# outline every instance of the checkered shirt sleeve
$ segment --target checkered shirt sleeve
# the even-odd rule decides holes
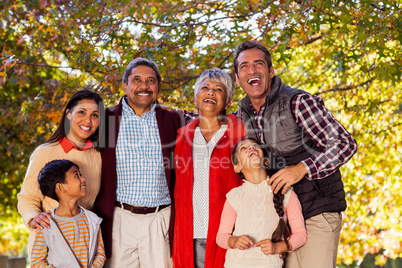
[[[295,120],[298,125],[314,142],[321,151],[313,153],[313,155],[302,162],[308,170],[307,178],[311,180],[324,178],[333,173],[342,165],[346,163],[354,154],[357,150],[357,144],[352,136],[333,116],[326,108],[321,98],[313,96],[309,94],[300,94],[295,96],[292,102],[292,110],[295,116]]]

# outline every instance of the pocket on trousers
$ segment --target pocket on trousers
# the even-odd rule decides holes
[[[341,217],[339,213],[337,212],[333,212],[329,213],[325,212],[327,213],[322,213],[323,218],[325,219],[332,230],[332,231],[336,231],[340,229],[338,228],[341,228]]]
[[[172,208],[168,207],[155,213],[157,214],[153,214],[155,218],[154,219],[152,223],[152,225],[157,231],[157,235],[160,237],[164,237],[166,243],[169,243],[169,229],[170,221],[171,209]]]
[[[117,240],[117,237],[119,237],[121,228],[121,216],[118,210],[119,209],[115,207],[113,215],[113,221],[112,236],[112,240]]]

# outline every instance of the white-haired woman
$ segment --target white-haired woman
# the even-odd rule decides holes
[[[176,212],[173,248],[173,263],[176,268],[183,267],[187,268],[196,267],[214,268],[223,267],[226,251],[216,245],[216,235],[219,227],[220,219],[227,192],[241,184],[241,180],[235,173],[231,164],[231,154],[233,146],[246,135],[242,121],[233,115],[226,115],[226,109],[231,105],[234,92],[234,84],[231,78],[224,72],[217,68],[213,68],[202,73],[195,84],[195,100],[199,113],[199,117],[189,124],[179,130],[175,152],[176,183],[174,196]]]

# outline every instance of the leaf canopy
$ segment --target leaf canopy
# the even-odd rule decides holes
[[[345,214],[338,257],[341,262],[347,264],[358,263],[367,253],[378,253],[376,263],[383,266],[385,258],[396,258],[402,254],[401,205],[401,165],[402,61],[401,46],[402,38],[401,1],[336,0],[268,1],[245,0],[211,1],[162,1],[158,0],[138,1],[85,0],[81,1],[49,0],[5,0],[0,3],[0,83],[3,93],[0,97],[1,116],[0,193],[5,209],[0,218],[0,229],[4,230],[6,222],[15,217],[18,191],[23,180],[31,152],[51,134],[60,119],[63,107],[70,96],[78,89],[89,88],[98,92],[104,99],[106,107],[116,103],[122,94],[121,80],[125,67],[132,59],[140,56],[154,60],[159,66],[163,79],[159,100],[165,104],[194,111],[193,86],[198,75],[204,70],[215,67],[222,68],[234,77],[232,60],[236,45],[245,40],[258,40],[272,52],[274,69],[286,84],[322,97],[333,114],[353,135],[358,143],[359,151],[342,169],[348,204]],[[234,103],[244,97],[244,92],[237,88]],[[10,242],[6,238],[2,238],[1,246]],[[230,111],[237,110],[234,104]]]

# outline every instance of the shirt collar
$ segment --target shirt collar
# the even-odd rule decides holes
[[[131,116],[133,116],[133,115],[138,117],[135,113],[134,111],[129,105],[127,101],[127,97],[124,97],[122,103],[123,110],[123,114]],[[143,115],[152,115],[155,111],[157,102],[155,101],[152,106],[150,111],[147,112]]]
[[[73,149],[80,150],[74,143],[67,138],[65,137],[63,137],[59,142],[65,153],[69,153],[68,152]],[[87,140],[85,145],[82,149],[82,151],[84,151],[88,149],[93,148],[94,146],[91,140]]]
[[[264,104],[260,106],[260,110],[258,111],[255,109],[251,102],[250,103],[249,109],[255,114],[262,114],[264,112],[265,108],[265,104]]]

